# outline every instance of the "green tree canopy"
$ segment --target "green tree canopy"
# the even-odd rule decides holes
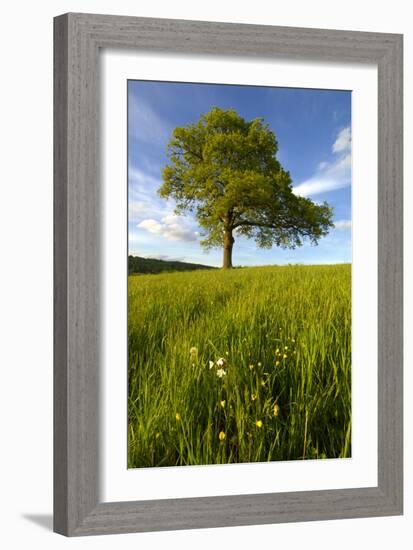
[[[200,243],[206,247],[224,247],[223,268],[232,267],[232,251],[235,235],[242,235],[254,239],[259,247],[269,248],[273,245],[284,248],[294,248],[301,245],[306,237],[314,244],[327,233],[332,224],[332,208],[326,203],[316,204],[309,199],[295,195],[292,190],[292,182],[289,172],[283,169],[276,157],[278,146],[276,136],[260,117],[247,122],[234,110],[225,110],[215,107],[193,124],[175,128],[168,146],[169,164],[163,169],[163,182],[159,190],[161,197],[172,197],[176,202],[176,213],[193,212],[202,230],[204,239]]]

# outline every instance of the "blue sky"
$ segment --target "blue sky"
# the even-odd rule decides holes
[[[247,120],[258,117],[263,117],[277,136],[279,148],[277,158],[292,177],[294,192],[318,202],[326,201],[333,207],[335,228],[314,247],[308,243],[293,250],[285,250],[274,247],[270,250],[259,249],[253,240],[237,237],[233,252],[233,265],[255,265],[301,263],[305,264],[351,262],[351,91],[342,91],[207,84],[174,83],[141,81],[128,81],[128,130],[129,254],[164,259],[175,259],[218,266],[222,264],[222,251],[218,249],[205,252],[199,244],[200,236],[196,221],[191,215],[175,216],[173,201],[160,198],[157,194],[161,181],[162,169],[168,161],[167,144],[174,127],[194,123],[214,106],[234,109]]]

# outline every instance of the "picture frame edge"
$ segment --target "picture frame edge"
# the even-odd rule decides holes
[[[70,536],[241,525],[403,514],[402,331],[402,155],[403,151],[402,120],[402,62],[403,36],[397,34],[260,26],[241,23],[215,23],[105,15],[68,13],[54,18],[54,532]],[[300,30],[309,42],[313,36],[316,43],[312,56],[318,51],[320,32],[346,42],[344,59],[377,63],[379,75],[379,352],[379,474],[378,487],[292,493],[273,493],[271,498],[266,495],[240,495],[229,497],[200,497],[196,499],[173,499],[173,506],[190,504],[209,510],[208,506],[229,503],[247,507],[255,520],[242,523],[242,514],[226,516],[227,523],[220,525],[218,517],[200,518],[188,509],[185,522],[167,514],[168,501],[136,501],[132,503],[103,503],[99,501],[98,403],[99,385],[99,277],[97,271],[100,249],[99,229],[98,132],[98,111],[97,106],[99,49],[112,44],[120,48],[123,27],[126,20],[137,36],[142,26],[151,34],[154,24],[160,33],[166,24],[175,45],[177,40],[170,28],[193,28],[193,22],[207,34],[215,25],[221,35],[228,29],[242,25],[244,36],[259,27],[264,36],[267,30],[271,37],[283,28],[283,36],[291,34],[293,57],[298,55]],[[358,45],[365,40],[366,46],[351,55],[345,38],[358,34]],[[305,507],[307,499],[319,498],[319,508],[310,512]],[[125,42],[127,48],[138,42],[129,28]],[[348,498],[359,500],[352,514]],[[266,511],[258,506],[259,501],[268,503]],[[337,48],[325,58],[337,57]],[[251,55],[251,44],[247,43],[247,53]],[[279,512],[281,506],[287,507],[285,514]],[[394,232],[389,231],[389,223],[393,224]],[[159,509],[164,520],[159,520]]]

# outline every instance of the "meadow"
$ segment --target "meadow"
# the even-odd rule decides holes
[[[128,282],[128,468],[159,466],[193,465],[350,457],[351,453],[351,265],[343,264],[320,266],[275,266],[148,275],[130,275]]]

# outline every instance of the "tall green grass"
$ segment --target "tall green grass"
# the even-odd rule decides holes
[[[351,451],[351,265],[328,266],[289,266],[131,276],[128,283],[128,467],[143,467],[348,457]]]

